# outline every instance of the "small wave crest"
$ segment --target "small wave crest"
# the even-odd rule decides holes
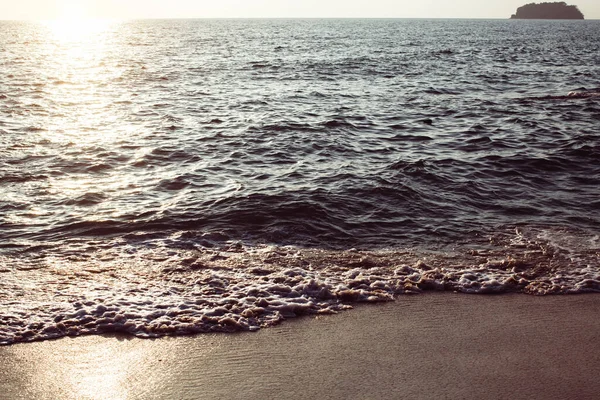
[[[353,303],[391,301],[397,296],[433,290],[469,293],[494,293],[517,292],[540,295],[593,292],[600,292],[600,242],[597,236],[566,229],[519,227],[511,234],[506,232],[450,250],[428,252],[415,249],[370,251],[353,249],[340,251],[282,246],[245,246],[237,241],[213,247],[197,247],[192,250],[177,246],[163,247],[170,242],[199,239],[183,233],[159,244],[151,235],[141,239],[144,246],[121,243],[96,247],[89,253],[63,248],[58,259],[48,255],[40,261],[3,258],[0,270],[4,283],[0,291],[0,301],[3,305],[0,314],[0,344],[94,333],[121,332],[141,337],[152,337],[208,332],[253,331],[299,315],[337,312],[351,307]],[[33,262],[38,264],[37,274],[30,274]],[[21,293],[18,301],[10,301],[16,293]]]

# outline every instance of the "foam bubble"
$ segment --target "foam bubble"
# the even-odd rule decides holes
[[[25,265],[23,260],[2,258],[3,284],[0,290],[0,344],[108,332],[122,332],[141,337],[152,337],[210,332],[253,331],[301,315],[339,312],[358,302],[390,301],[400,295],[432,291],[453,291],[473,294],[515,292],[535,294],[556,294],[600,292],[600,252],[591,245],[595,239],[572,231],[545,228],[541,229],[519,229],[511,234],[498,234],[475,248],[472,244],[449,251],[424,252],[414,249],[367,251],[353,249],[345,251],[269,246],[243,246],[238,243],[217,248],[175,251],[171,249],[166,257],[162,248],[128,248],[109,246],[94,259],[55,259],[43,265]]]

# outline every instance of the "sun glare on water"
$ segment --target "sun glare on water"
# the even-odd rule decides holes
[[[111,21],[94,18],[90,11],[83,2],[69,1],[62,3],[56,18],[46,21],[47,24],[57,39],[63,42],[76,42],[86,40],[103,31],[107,28]]]
[[[120,71],[110,68],[113,54],[111,44],[118,25],[115,21],[95,18],[86,1],[74,2],[63,2],[54,19],[42,21],[43,49],[39,50],[47,56],[44,68],[47,79],[48,99],[60,109],[46,124],[46,134],[50,140],[81,144],[99,140],[110,140],[109,136],[122,130],[105,128],[119,119],[113,112],[111,106],[114,97],[113,86],[106,84],[119,77]]]

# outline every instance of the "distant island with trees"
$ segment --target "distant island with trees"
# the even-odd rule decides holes
[[[518,8],[516,14],[511,15],[511,19],[584,19],[584,16],[576,5],[568,5],[564,2],[546,2],[538,4],[534,3],[527,4]]]

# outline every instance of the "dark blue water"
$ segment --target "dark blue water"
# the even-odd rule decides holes
[[[0,22],[0,281],[0,343],[114,330],[145,336],[211,331],[257,329],[293,315],[338,310],[353,302],[387,300],[399,294],[434,289],[480,293],[514,291],[540,294],[600,291],[600,96],[600,22],[594,21],[410,20],[186,20],[74,25]]]

